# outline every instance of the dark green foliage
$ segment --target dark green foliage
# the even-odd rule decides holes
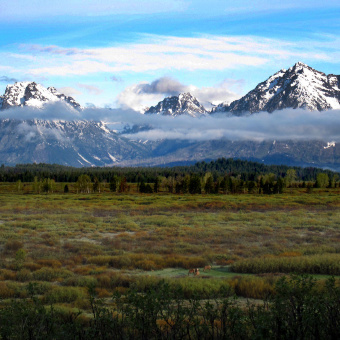
[[[94,178],[93,188],[93,192],[99,192],[100,190],[100,183],[97,177]]]
[[[116,175],[112,177],[109,184],[110,190],[112,192],[116,192],[117,190],[118,182],[118,178]]]
[[[67,184],[65,184],[64,189],[64,193],[68,193],[69,192],[69,188]]]
[[[200,194],[201,192],[201,177],[195,174],[190,177],[189,186],[189,193],[192,194]]]
[[[271,300],[272,305],[270,309],[270,320],[272,324],[273,333],[279,335],[281,339],[340,339],[340,289],[335,284],[334,278],[327,280],[325,289],[321,289],[316,285],[316,280],[306,276],[293,276],[289,278],[285,277],[278,281],[276,288],[276,293]]]
[[[151,167],[139,168],[131,168],[105,167],[77,168],[53,164],[19,164],[14,167],[0,166],[0,181],[5,182],[15,182],[19,180],[23,182],[33,182],[35,176],[39,179],[48,178],[54,179],[57,182],[76,182],[80,175],[86,174],[93,180],[96,176],[101,183],[104,179],[109,183],[114,176],[121,177],[126,177],[127,181],[131,183],[136,183],[138,179],[137,173],[144,178],[145,182],[150,183],[154,182],[158,176],[163,176],[167,178],[171,176],[175,178],[180,175],[195,173],[201,176],[210,171],[215,181],[218,176],[223,176],[227,175],[236,177],[238,174],[243,181],[255,181],[259,175],[263,175],[272,173],[277,177],[285,178],[288,172],[294,170],[296,175],[296,180],[307,181],[316,181],[317,175],[321,173],[327,174],[329,178],[338,180],[339,176],[331,171],[317,168],[304,168],[296,167],[292,168],[284,165],[266,165],[254,162],[236,159],[228,159],[222,158],[208,163],[203,161],[191,166],[180,166],[168,168]]]
[[[153,193],[152,186],[151,188],[150,184],[146,184],[144,183],[146,182],[142,181],[139,186],[139,192],[142,193]]]
[[[33,285],[29,285],[29,298],[21,301],[15,300],[0,310],[0,335],[2,339],[154,339],[260,339],[307,340],[340,339],[340,289],[333,278],[326,281],[324,285],[317,284],[314,279],[304,276],[282,277],[277,283],[274,294],[261,305],[249,305],[242,307],[230,296],[230,291],[221,291],[222,299],[216,299],[205,294],[198,295],[186,300],[180,287],[173,287],[162,281],[150,286],[143,293],[131,288],[124,296],[116,292],[113,297],[113,309],[104,306],[103,301],[96,299],[95,286],[89,286],[89,300],[93,317],[82,319],[80,313],[58,313],[53,307],[45,308],[35,294]]]
[[[210,176],[209,175],[207,179],[204,187],[205,193],[213,193],[214,187],[214,183],[213,178],[214,177]]]
[[[160,177],[156,176],[154,184],[154,188],[153,190],[156,194],[159,190],[159,178]]]

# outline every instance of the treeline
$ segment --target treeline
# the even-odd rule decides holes
[[[28,287],[31,297],[24,300],[14,300],[0,309],[0,339],[143,339],[147,340],[158,339],[258,339],[307,340],[340,339],[340,289],[333,277],[322,284],[311,278],[293,276],[289,278],[284,277],[276,283],[274,293],[270,295],[264,304],[241,306],[232,297],[232,290],[224,289],[222,298],[201,293],[189,299],[185,298],[181,287],[172,288],[166,282],[160,282],[142,292],[131,288],[123,294],[117,293],[113,294],[112,307],[105,306],[104,301],[97,300],[95,287],[89,286],[89,303],[92,315],[83,315],[79,312],[65,312],[52,305],[46,308],[38,296],[37,288],[32,284]]]
[[[207,173],[211,174],[214,181],[221,177],[227,176],[237,178],[243,181],[256,181],[260,175],[273,175],[277,178],[285,178],[289,169],[295,170],[296,180],[304,182],[316,181],[318,174],[324,173],[332,180],[335,175],[336,181],[339,175],[331,171],[317,168],[312,168],[290,167],[283,165],[265,165],[260,163],[236,159],[226,159],[222,158],[215,161],[207,162],[202,161],[190,166],[160,167],[101,167],[77,168],[53,164],[19,164],[13,167],[4,166],[0,166],[0,182],[15,182],[19,180],[23,182],[33,182],[35,177],[42,179],[48,178],[52,179],[56,182],[76,182],[81,174],[88,175],[93,182],[96,177],[99,182],[109,182],[115,177],[124,177],[128,183],[138,183],[142,180],[146,183],[155,183],[157,177],[174,178],[195,174],[202,177]]]

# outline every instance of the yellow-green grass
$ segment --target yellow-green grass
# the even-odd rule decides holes
[[[88,282],[98,284],[99,293],[104,297],[109,296],[116,289],[126,290],[142,273],[158,279],[165,278],[187,282],[197,279],[201,284],[220,279],[233,280],[235,274],[227,271],[225,267],[264,258],[282,258],[293,255],[303,259],[314,257],[316,263],[323,255],[334,259],[340,252],[340,189],[315,190],[310,195],[303,189],[272,196],[247,194],[241,195],[204,195],[140,194],[133,192],[126,194],[112,194],[107,190],[100,194],[76,194],[70,185],[71,192],[67,194],[60,192],[53,194],[31,194],[27,185],[27,194],[15,192],[15,184],[0,183],[0,279],[2,283],[0,295],[18,297],[24,294],[8,286],[8,283],[25,284],[31,280],[40,284],[48,283],[53,286],[74,287],[80,290],[55,291],[53,296],[57,296],[70,307],[79,306],[83,290]],[[188,268],[201,267],[200,278],[187,278]],[[211,271],[204,273],[202,267],[209,264],[214,266]],[[59,299],[45,297],[46,301]],[[118,273],[124,276],[117,278]],[[258,292],[250,293],[259,296]]]

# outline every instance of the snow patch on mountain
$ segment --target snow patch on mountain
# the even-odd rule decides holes
[[[158,114],[174,116],[185,114],[189,115],[193,117],[196,117],[207,114],[208,112],[203,106],[203,105],[199,103],[197,99],[189,93],[182,93],[177,96],[168,97],[166,98],[155,106],[151,106],[144,114]]]
[[[78,152],[78,156],[87,163],[91,165],[92,166],[94,165],[86,159],[84,158],[86,157],[84,157],[79,153]]]
[[[333,141],[334,142],[327,142],[327,146],[324,146],[324,149],[328,149],[329,148],[337,146],[335,145],[337,144]]]
[[[237,115],[243,114],[247,112],[253,113],[263,111],[272,112],[276,110],[281,110],[285,108],[304,108],[313,111],[320,111],[340,108],[340,90],[339,86],[340,76],[332,75],[327,75],[312,68],[301,62],[299,62],[287,70],[283,69],[274,74],[265,81],[259,84],[250,92],[240,99],[228,104],[222,103],[212,110],[213,113],[218,112],[230,112]]]
[[[117,162],[117,159],[109,153],[108,154],[110,158],[113,162]]]
[[[59,102],[63,102],[67,104],[72,108],[78,110],[82,109],[81,105],[74,100],[74,98],[70,97],[58,92],[54,87],[50,87],[46,88],[39,84],[34,82],[17,82],[12,85],[7,85],[5,92],[0,101],[0,109],[4,110],[11,107],[26,106],[33,107],[41,109],[48,103]]]

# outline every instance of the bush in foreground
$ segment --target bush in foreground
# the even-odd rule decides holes
[[[340,339],[340,289],[333,278],[328,280],[321,288],[314,279],[304,276],[293,276],[280,278],[275,287],[275,293],[261,306],[249,305],[244,308],[240,307],[234,299],[227,296],[223,299],[202,299],[198,296],[185,300],[181,287],[171,288],[169,284],[161,282],[143,293],[133,290],[127,291],[125,295],[115,294],[113,298],[114,307],[110,309],[96,299],[94,286],[89,288],[89,300],[93,317],[86,317],[71,311],[61,312],[53,307],[46,308],[34,294],[34,285],[29,285],[30,298],[20,301],[15,301],[0,310],[0,335],[2,339],[170,339],[313,339]]]

